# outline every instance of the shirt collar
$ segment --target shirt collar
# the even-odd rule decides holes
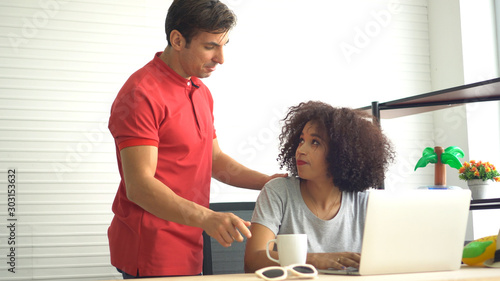
[[[199,83],[195,77],[192,77],[192,79],[187,79],[183,77],[176,72],[170,67],[162,60],[161,60],[160,56],[163,52],[157,52],[154,57],[153,62],[156,67],[164,74],[167,76],[180,86],[189,87],[191,86],[191,83],[194,87],[198,88],[200,83]]]

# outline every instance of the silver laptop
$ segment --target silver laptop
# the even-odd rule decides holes
[[[340,270],[330,269],[317,271],[327,274],[342,274],[365,275],[405,273],[457,270],[460,269],[471,197],[470,190],[414,190],[396,191],[374,190],[369,193],[366,219],[363,236],[360,266],[359,270],[348,269]]]

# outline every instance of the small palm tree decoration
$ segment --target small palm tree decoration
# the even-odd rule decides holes
[[[422,154],[422,156],[418,161],[416,165],[414,170],[425,167],[430,163],[435,164],[435,180],[434,184],[437,186],[446,186],[446,168],[445,164],[447,164],[451,167],[456,169],[460,169],[462,165],[459,159],[464,157],[464,152],[459,147],[455,146],[451,146],[443,150],[443,148],[438,146],[434,148],[429,147],[425,148]]]

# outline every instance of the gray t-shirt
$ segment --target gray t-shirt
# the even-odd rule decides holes
[[[255,209],[252,218],[252,223],[257,223],[265,226],[276,234],[307,234],[309,253],[334,252],[360,252],[367,205],[368,191],[362,192],[343,192],[340,210],[335,217],[330,220],[323,220],[315,216],[305,204],[300,191],[300,179],[292,177],[286,178],[277,178],[270,181],[264,186],[257,200]]]

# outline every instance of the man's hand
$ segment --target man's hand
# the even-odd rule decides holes
[[[203,220],[202,227],[208,235],[212,237],[218,241],[221,245],[225,247],[229,247],[234,241],[241,242],[245,241],[243,235],[248,238],[252,237],[251,236],[251,232],[248,228],[251,223],[242,219],[235,215],[231,213],[215,212],[213,211]]]

